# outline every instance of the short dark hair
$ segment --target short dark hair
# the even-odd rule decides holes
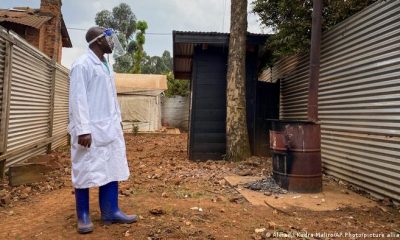
[[[86,36],[86,40],[88,43],[101,34],[104,30],[104,28],[103,27],[95,26],[93,27],[92,27],[87,31]]]

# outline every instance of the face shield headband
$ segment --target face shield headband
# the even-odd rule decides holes
[[[110,28],[106,29],[105,28],[104,32],[99,35],[89,42],[89,46],[100,38],[105,37],[106,40],[110,48],[113,52],[113,55],[114,59],[115,59],[122,56],[126,54],[126,52],[123,48],[118,38],[116,31]]]

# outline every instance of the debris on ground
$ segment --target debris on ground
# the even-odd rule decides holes
[[[151,209],[149,212],[153,215],[158,216],[166,214],[165,210],[161,209],[163,208],[158,207]]]
[[[400,229],[400,217],[398,210],[391,206],[391,201],[384,200],[380,203],[384,209],[365,206],[361,208],[341,207],[334,211],[325,211],[317,212],[304,209],[290,209],[274,204],[259,206],[252,205],[238,191],[239,187],[249,192],[253,192],[243,188],[243,184],[232,185],[224,178],[240,174],[249,176],[240,178],[252,179],[252,184],[262,184],[258,194],[264,199],[274,200],[275,197],[299,201],[308,200],[304,194],[295,199],[290,195],[276,195],[281,194],[274,184],[264,179],[272,173],[271,159],[264,157],[252,157],[240,162],[216,161],[211,160],[199,162],[190,161],[187,157],[187,134],[171,135],[140,135],[126,134],[127,158],[131,173],[130,179],[120,183],[120,207],[128,214],[136,214],[139,218],[138,223],[132,225],[122,224],[103,226],[100,222],[100,211],[97,206],[97,189],[93,190],[96,195],[91,195],[91,209],[95,231],[84,239],[234,239],[277,239],[276,234],[285,234],[295,230],[299,232],[333,232],[337,231],[356,232],[391,232],[395,229]],[[2,228],[0,239],[77,239],[74,194],[70,176],[70,164],[69,147],[52,153],[61,165],[45,175],[45,181],[11,188],[6,177],[0,184],[0,224]],[[345,183],[323,181],[331,184],[340,192],[349,188]],[[316,199],[321,203],[324,198],[327,204],[332,200],[328,197],[322,195]],[[263,188],[263,181],[267,181],[268,189]],[[349,194],[342,194],[351,198],[353,192]]]
[[[284,194],[288,193],[288,191],[284,189],[281,188],[275,181],[272,176],[267,176],[266,178],[253,182],[245,184],[244,187],[251,190],[256,191],[262,192],[267,196],[269,196],[273,194]]]

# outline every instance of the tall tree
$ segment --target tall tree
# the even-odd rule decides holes
[[[133,60],[134,60],[133,64],[132,73],[141,73],[141,68],[142,60],[144,56],[144,51],[143,46],[145,43],[145,32],[148,27],[147,23],[144,21],[138,21],[136,25],[138,31],[136,34],[136,50],[133,54]]]
[[[136,30],[136,17],[129,5],[125,3],[121,3],[121,4],[113,8],[112,12],[107,10],[103,10],[97,13],[95,19],[95,23],[99,26],[116,29],[123,34],[126,40],[132,40],[134,34]]]
[[[231,0],[231,21],[229,47],[227,78],[227,107],[226,130],[227,138],[226,155],[225,159],[234,161],[243,160],[251,155],[248,133],[246,115],[246,76],[245,72],[246,50],[247,16],[247,0]]]
[[[171,55],[169,51],[165,50],[160,58],[160,56],[148,56],[144,51],[144,55],[141,67],[142,73],[149,74],[167,74],[172,71],[172,59]]]
[[[176,95],[183,96],[188,96],[189,93],[190,81],[186,80],[175,79],[172,71],[172,67],[173,63],[171,55],[169,51],[165,50],[161,56],[149,56],[144,51],[144,55],[141,67],[142,73],[151,74],[162,74],[167,75],[167,82],[168,88],[165,92],[166,97],[178,96]]]
[[[252,0],[253,11],[259,15],[263,25],[274,30],[275,34],[270,37],[268,42],[269,48],[273,49],[276,58],[306,51],[309,50],[311,33],[312,0]],[[322,28],[323,31],[327,30],[350,16],[378,0],[324,0],[322,13],[323,17]]]
[[[117,72],[126,73],[131,72],[140,73],[140,66],[144,55],[143,46],[145,42],[145,31],[148,27],[146,21],[137,21],[135,15],[129,5],[125,3],[121,3],[121,4],[113,8],[112,12],[105,10],[98,12],[95,19],[96,24],[103,27],[116,29],[119,33],[119,37],[120,41],[127,52],[127,54],[115,60],[114,69]],[[136,34],[136,41],[135,38],[135,32]]]

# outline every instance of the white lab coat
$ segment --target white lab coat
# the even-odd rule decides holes
[[[70,74],[69,123],[68,129],[71,136],[72,183],[75,188],[87,188],[101,186],[113,181],[120,181],[127,180],[129,176],[129,169],[127,164],[125,143],[121,126],[121,116],[120,109],[118,104],[115,86],[114,74],[110,65],[110,74],[106,67],[94,53],[89,49],[88,53],[76,60],[72,66]],[[86,148],[78,144],[78,136],[83,134],[91,134],[92,140],[91,148]]]

